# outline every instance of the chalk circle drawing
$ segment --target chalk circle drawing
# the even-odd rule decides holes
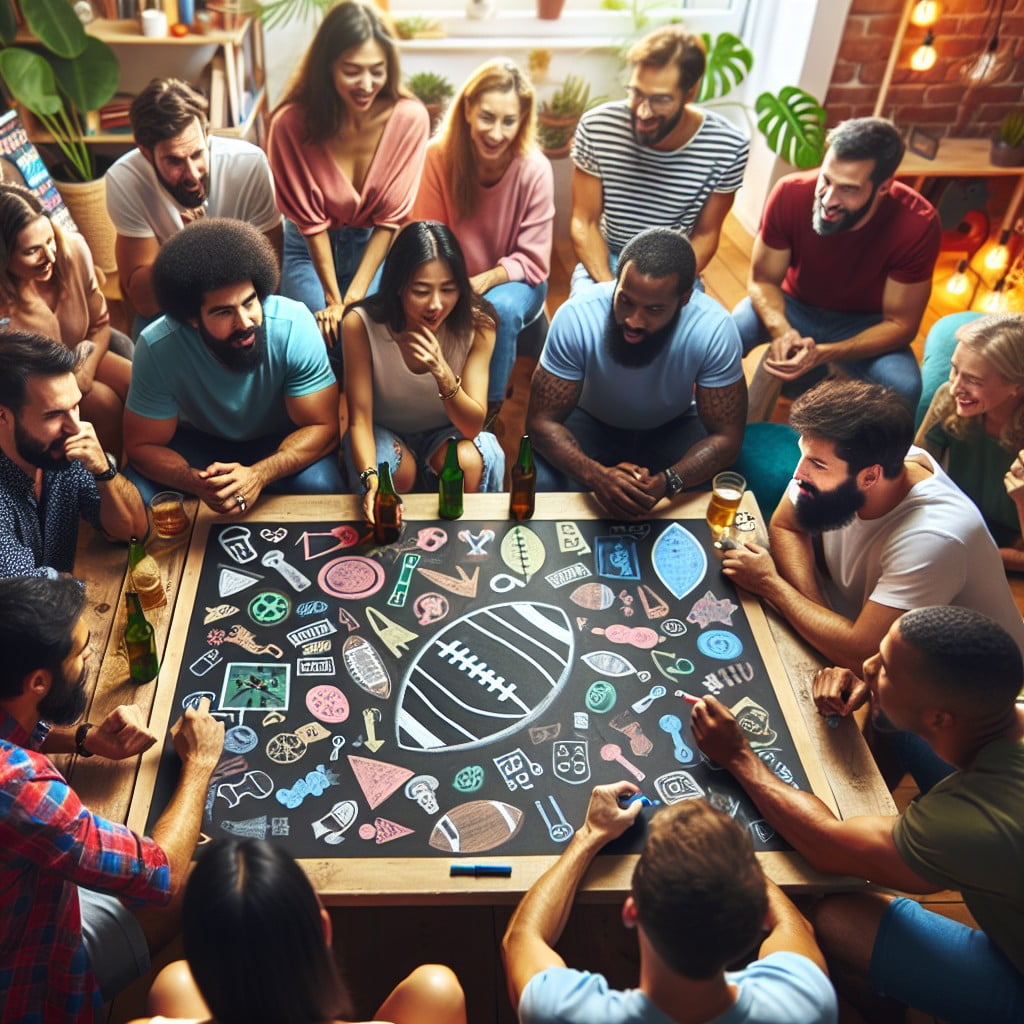
[[[655,572],[661,581],[677,600],[681,599],[698,585],[705,576],[707,569],[707,555],[705,549],[690,532],[674,521],[656,539],[651,552],[651,559]]]
[[[268,822],[267,815],[236,821],[225,820],[220,823],[221,829],[232,835],[242,838],[249,838],[265,840],[268,832]]]
[[[739,606],[727,598],[718,599],[709,589],[692,607],[687,616],[687,622],[699,625],[703,630],[714,621],[732,627],[732,614],[739,610]]]
[[[396,709],[396,735],[400,748],[430,752],[475,748],[513,734],[542,715],[568,681],[574,648],[574,637],[565,611],[555,606],[529,602],[513,602],[474,610],[450,623],[418,652],[401,683]]]
[[[569,595],[571,600],[580,607],[590,610],[606,610],[614,604],[615,596],[611,588],[603,583],[587,583],[577,586]]]
[[[685,623],[676,618],[671,618],[665,620],[661,625],[661,630],[668,636],[676,637],[687,634],[687,627]]]
[[[535,800],[534,805],[541,817],[548,831],[549,837],[552,841],[560,843],[568,841],[574,835],[574,830],[566,819],[562,810],[553,795],[549,795],[548,799],[551,809],[551,819],[548,815],[543,804],[540,800]]]
[[[554,775],[562,781],[575,785],[582,784],[588,781],[591,776],[587,741],[574,739],[556,740],[552,747],[552,767]]]
[[[258,742],[258,736],[254,729],[245,725],[239,725],[228,729],[225,735],[223,745],[224,749],[232,753],[240,754],[247,753],[255,748]]]
[[[501,542],[500,549],[502,560],[512,571],[521,574],[528,582],[541,568],[546,558],[546,551],[543,543],[537,534],[526,526],[516,525],[507,531]]]
[[[523,812],[517,807],[495,800],[478,800],[458,805],[450,810],[435,823],[429,839],[429,846],[446,853],[480,853],[496,848],[515,836],[522,826]]]
[[[328,788],[338,785],[339,777],[337,773],[321,764],[296,781],[292,787],[279,789],[275,794],[275,798],[282,804],[290,809],[294,809],[309,797],[320,797]]]
[[[415,830],[387,819],[376,817],[373,824],[365,823],[359,827],[358,833],[361,838],[367,841],[373,839],[379,845],[413,834]]]
[[[256,799],[266,799],[273,790],[273,781],[267,773],[260,770],[254,770],[246,773],[238,783],[220,783],[217,787],[217,797],[223,798],[232,809],[245,797],[250,796]]]
[[[425,812],[433,815],[438,813],[439,809],[436,793],[440,783],[436,777],[424,774],[415,776],[406,783],[404,790],[405,796],[414,802]]]
[[[693,664],[690,660],[668,652],[652,651],[651,655],[654,663],[660,673],[667,678],[673,681],[679,677],[692,674],[695,670]]]
[[[701,634],[697,639],[697,646],[700,652],[709,657],[721,660],[731,660],[739,657],[743,650],[743,644],[736,635],[723,630],[711,630]]]
[[[516,748],[494,758],[493,762],[510,792],[515,792],[519,789],[527,790],[533,788],[533,780],[531,776],[539,776],[543,774],[543,769],[540,764],[531,760],[521,748]]]
[[[253,586],[262,580],[263,576],[249,571],[225,566],[219,566],[218,581],[218,595],[223,598],[231,596]]]
[[[278,764],[288,764],[296,762],[306,753],[307,745],[303,739],[293,732],[283,732],[272,737],[266,744],[265,751],[268,758]]]
[[[581,660],[590,668],[605,675],[613,677],[620,677],[636,673],[636,669],[628,659],[612,651],[598,651],[584,654]]]
[[[596,550],[595,557],[598,576],[618,580],[637,580],[641,579],[636,540],[631,536],[615,536],[613,537],[598,537],[595,541]]]
[[[630,645],[642,650],[651,650],[666,638],[660,637],[656,631],[648,627],[639,626],[635,627],[619,624],[613,624],[604,628],[596,627],[591,630],[592,634],[603,635],[609,642]]]
[[[485,773],[482,765],[469,765],[457,771],[453,779],[452,785],[455,790],[462,793],[472,793],[478,791],[482,786],[485,779]]]
[[[239,525],[234,525],[220,531],[218,537],[219,544],[232,560],[240,564],[244,564],[257,559],[257,553],[251,542],[251,531],[246,527]]]
[[[347,637],[343,646],[342,655],[344,665],[349,675],[358,686],[372,696],[386,700],[391,695],[391,678],[380,655],[370,642],[360,635]]]
[[[704,791],[689,772],[684,770],[677,770],[665,774],[657,778],[654,783],[656,791],[664,804],[671,804],[685,800],[701,798],[705,795]]]
[[[227,663],[219,707],[223,711],[258,709],[272,709],[287,710],[289,706],[290,682],[290,665],[270,663]]]
[[[588,689],[585,696],[585,704],[588,709],[596,713],[606,713],[615,707],[617,696],[616,688],[610,683],[604,680],[596,680]]]
[[[321,839],[329,845],[338,845],[343,841],[345,832],[350,828],[355,821],[358,813],[358,806],[355,800],[343,800],[334,804],[330,811],[318,820],[312,823],[312,829],[315,839]]]
[[[600,750],[600,755],[603,760],[611,762],[616,762],[628,771],[639,781],[643,781],[646,777],[645,773],[626,758],[618,745],[613,743],[609,743],[602,746]]]
[[[760,747],[773,747],[777,741],[777,733],[771,728],[769,714],[766,709],[749,697],[744,697],[734,705],[730,709],[751,745],[756,750]]]
[[[448,600],[442,595],[436,592],[428,592],[417,597],[413,605],[413,610],[420,625],[426,626],[442,621],[448,616],[450,608]]]
[[[371,596],[381,589],[385,580],[385,570],[376,560],[362,556],[352,556],[337,557],[324,565],[318,575],[318,584],[323,591],[337,598],[345,600],[357,600]]]
[[[237,613],[240,609],[230,604],[225,603],[214,607],[206,606],[206,614],[203,620],[203,625],[208,625],[214,622]]]
[[[675,759],[681,763],[686,764],[692,763],[695,759],[694,751],[685,743],[682,733],[682,720],[675,714],[664,714],[659,720],[659,727],[671,737],[673,743]]]
[[[339,688],[331,684],[322,684],[312,687],[307,693],[305,701],[307,709],[319,720],[327,723],[336,724],[346,721],[350,713],[349,700]]]
[[[359,786],[371,809],[375,808],[406,783],[416,773],[400,765],[353,755],[347,755],[347,759]]]

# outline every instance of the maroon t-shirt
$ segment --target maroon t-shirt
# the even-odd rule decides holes
[[[763,242],[771,248],[790,251],[790,262],[781,290],[807,305],[839,312],[881,312],[884,283],[889,278],[906,285],[931,279],[941,240],[941,225],[935,208],[910,187],[895,181],[867,223],[858,229],[820,237],[811,226],[817,170],[784,176],[775,186],[765,207],[760,231]]]

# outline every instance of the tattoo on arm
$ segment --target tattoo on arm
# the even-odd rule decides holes
[[[526,420],[526,426],[536,449],[557,468],[578,480],[584,480],[586,471],[594,462],[582,451],[570,430],[564,426],[564,421],[576,407],[583,387],[583,381],[571,381],[556,376],[538,366],[533,376]]]

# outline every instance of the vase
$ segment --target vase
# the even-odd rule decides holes
[[[1013,146],[1002,139],[996,137],[992,142],[990,150],[990,161],[992,165],[1002,167],[1011,167],[1024,166],[1024,144]]]
[[[561,15],[566,0],[537,0],[537,18],[544,20],[557,20]]]

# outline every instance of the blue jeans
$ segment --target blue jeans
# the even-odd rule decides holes
[[[376,450],[376,463],[388,462],[394,475],[400,463],[397,446],[399,441],[415,456],[417,464],[417,485],[425,491],[435,490],[437,486],[437,475],[429,464],[430,457],[452,437],[464,439],[463,435],[451,425],[410,434],[400,435],[374,423],[373,431]],[[504,453],[495,435],[488,432],[482,432],[472,441],[483,459],[483,471],[480,490],[484,492],[502,492],[505,464]],[[344,444],[346,472],[354,490],[363,467],[355,467],[351,450],[350,435],[346,434]]]
[[[504,399],[515,360],[518,334],[541,314],[548,287],[547,281],[532,286],[524,282],[507,282],[492,288],[484,295],[497,311],[499,319],[493,353],[491,358],[487,402],[499,402]]]
[[[785,294],[785,315],[791,326],[801,335],[812,338],[820,345],[845,340],[881,322],[882,313],[855,313],[831,311],[804,304]],[[867,359],[838,362],[848,375],[890,388],[904,397],[912,409],[916,409],[921,393],[921,374],[914,354],[909,347],[902,350]],[[744,353],[770,340],[770,335],[753,309],[749,298],[745,298],[733,309],[732,316],[740,335]],[[795,381],[797,394],[808,389],[827,375],[827,365],[816,368]]]
[[[326,304],[323,288],[314,266],[306,240],[294,223],[285,219],[282,267],[279,293],[303,303],[314,313],[324,308]],[[328,234],[340,293],[343,297],[357,270],[372,232],[370,228],[329,229]],[[376,291],[380,273],[379,268],[367,293]]]
[[[272,435],[241,442],[222,439],[187,426],[179,426],[167,447],[179,454],[194,468],[204,468],[214,461],[235,462],[248,466],[272,454],[277,450],[284,435]],[[294,474],[273,482],[264,489],[264,493],[289,494],[340,494],[348,492],[337,462],[337,451],[335,450]],[[129,465],[124,471],[126,477],[135,483],[147,505],[154,494],[167,487],[148,479]]]
[[[696,413],[688,413],[655,428],[638,430],[614,427],[599,420],[580,408],[575,408],[563,422],[586,455],[605,466],[612,466],[625,461],[647,467],[652,472],[658,472],[675,462],[695,443],[708,434]],[[582,483],[564,474],[535,452],[538,491],[583,491],[587,489]]]

